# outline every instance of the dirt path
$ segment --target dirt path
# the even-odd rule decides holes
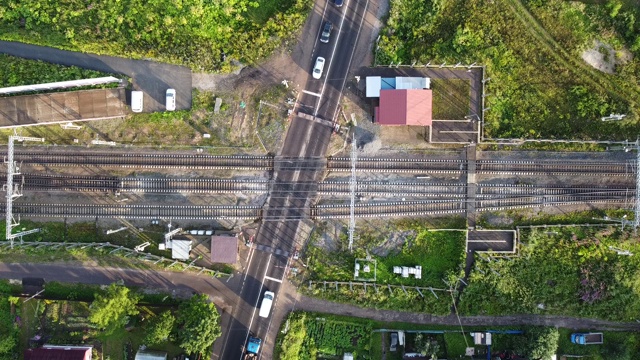
[[[461,316],[459,321],[455,315],[443,316],[435,316],[430,314],[362,308],[356,306],[328,301],[297,294],[296,305],[291,309],[359,317],[388,322],[401,322],[419,324],[450,325],[477,326],[535,325],[560,327],[574,329],[591,329],[621,331],[640,331],[640,323],[624,323],[593,319],[546,315],[521,315],[499,316]]]

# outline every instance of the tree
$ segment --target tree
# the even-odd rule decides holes
[[[221,328],[219,322],[219,314],[214,304],[209,301],[206,295],[195,295],[185,302],[180,305],[177,320],[179,330],[178,337],[180,347],[188,353],[197,354],[205,354],[210,348],[213,343],[221,334]]]
[[[437,355],[439,348],[437,341],[432,341],[431,337],[425,337],[423,333],[418,333],[415,337],[415,351],[434,360],[438,359]]]
[[[146,345],[154,345],[166,341],[169,337],[173,329],[176,319],[170,311],[165,311],[159,315],[152,318],[147,326],[145,339],[144,341]]]
[[[556,352],[558,348],[559,334],[558,330],[553,327],[533,327],[528,329],[522,342],[518,342],[514,349],[518,354],[523,355],[532,360],[545,360],[550,359]]]
[[[95,299],[90,307],[90,314],[88,319],[100,329],[102,329],[108,334],[112,332],[116,329],[122,327],[127,323],[129,316],[138,314],[137,305],[140,299],[140,296],[132,292],[126,287],[113,283],[107,289],[106,294],[95,294]]]

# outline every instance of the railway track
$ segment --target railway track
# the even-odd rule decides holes
[[[356,184],[356,194],[370,196],[393,196],[416,197],[453,198],[460,198],[466,196],[466,185],[458,183],[432,183],[410,182],[391,182],[369,181],[358,181]],[[346,196],[350,194],[350,185],[348,181],[327,181],[319,183],[318,193],[322,195],[331,195]]]
[[[631,197],[635,196],[635,188],[621,186],[603,187],[590,187],[578,186],[556,187],[545,187],[529,185],[495,184],[477,184],[477,188],[476,199],[490,199],[505,198],[525,196],[542,196],[565,195],[587,195],[600,196]]]
[[[528,196],[515,197],[496,199],[488,199],[476,201],[476,209],[479,211],[493,211],[510,209],[555,206],[578,205],[603,204],[626,204],[632,199],[621,194],[617,195],[613,194],[575,194],[573,195]]]
[[[50,150],[29,150],[15,149],[14,158],[18,162],[51,166],[62,166],[75,167],[88,165],[106,167],[143,168],[178,168],[201,169],[227,169],[250,170],[272,170],[274,159],[270,156],[225,156],[198,154],[172,154],[140,153],[136,152],[126,153],[98,152],[84,152],[80,154]]]
[[[564,160],[513,161],[511,160],[478,160],[476,163],[476,173],[481,175],[494,174],[542,175],[569,175],[592,176],[627,176],[632,177],[636,175],[635,166],[629,162],[607,162]]]
[[[256,219],[262,217],[262,206],[211,206],[195,205],[181,206],[129,205],[82,204],[13,204],[13,213],[33,217],[110,218],[143,219],[156,219],[163,218],[200,220],[223,219]]]
[[[420,216],[450,214],[461,213],[465,212],[465,203],[458,200],[450,200],[448,201],[410,201],[379,203],[360,203],[355,205],[354,213],[357,218],[378,217],[407,216]],[[319,219],[340,218],[350,218],[350,204],[330,204],[328,205],[319,205],[311,208],[311,217]]]
[[[466,160],[446,159],[410,159],[402,158],[398,159],[382,158],[358,158],[356,164],[356,171],[363,172],[386,172],[409,173],[420,173],[424,172],[435,173],[450,173],[459,174],[466,170]],[[327,160],[327,169],[335,171],[350,172],[352,168],[351,163],[351,159],[347,157],[329,157]]]
[[[21,179],[25,189],[34,191],[114,191],[136,193],[142,192],[147,193],[234,193],[239,192],[264,193],[268,191],[269,182],[265,180],[237,180],[202,178],[153,178],[127,177],[123,178],[98,176],[71,176],[51,175],[23,174]],[[18,176],[14,181],[19,182]]]

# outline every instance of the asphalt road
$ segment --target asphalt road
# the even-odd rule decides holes
[[[136,60],[116,57],[68,51],[42,46],[6,41],[0,41],[0,53],[28,59],[39,60],[67,66],[77,66],[82,68],[117,74],[124,74],[132,79],[134,90],[140,90],[144,92],[144,112],[165,111],[165,93],[168,88],[176,88],[176,110],[190,109],[192,101],[192,80],[191,71],[188,67],[143,60]],[[127,94],[127,104],[130,104],[130,94]]]
[[[239,360],[249,334],[262,338],[266,346],[272,347],[276,331],[271,326],[271,318],[257,317],[257,310],[261,303],[264,292],[268,290],[276,293],[273,308],[278,307],[278,296],[289,260],[296,248],[303,244],[300,236],[302,220],[309,217],[308,209],[317,192],[317,182],[325,167],[324,159],[333,129],[331,124],[337,116],[342,92],[351,63],[368,1],[347,0],[342,8],[337,8],[330,0],[317,3],[308,20],[293,58],[310,75],[317,57],[322,56],[327,60],[321,80],[309,76],[298,98],[294,112],[305,116],[295,116],[290,124],[282,150],[276,159],[273,183],[262,223],[255,239],[255,248],[246,270],[240,292],[240,303],[234,309],[227,334],[222,341],[220,359]],[[330,41],[327,45],[318,41],[322,24],[328,20],[335,24]],[[309,49],[311,36],[314,37],[313,48]]]

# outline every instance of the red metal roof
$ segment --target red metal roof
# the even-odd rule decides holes
[[[80,347],[69,346],[69,347],[60,346],[55,348],[48,348],[47,345],[41,348],[29,349],[24,352],[24,359],[27,360],[92,360],[92,353],[91,348],[86,346]]]
[[[393,90],[380,90],[380,104],[379,109],[376,115],[376,121],[382,125],[400,125],[423,126],[431,126],[432,122],[432,91],[429,89],[421,89],[399,90],[391,89]]]

